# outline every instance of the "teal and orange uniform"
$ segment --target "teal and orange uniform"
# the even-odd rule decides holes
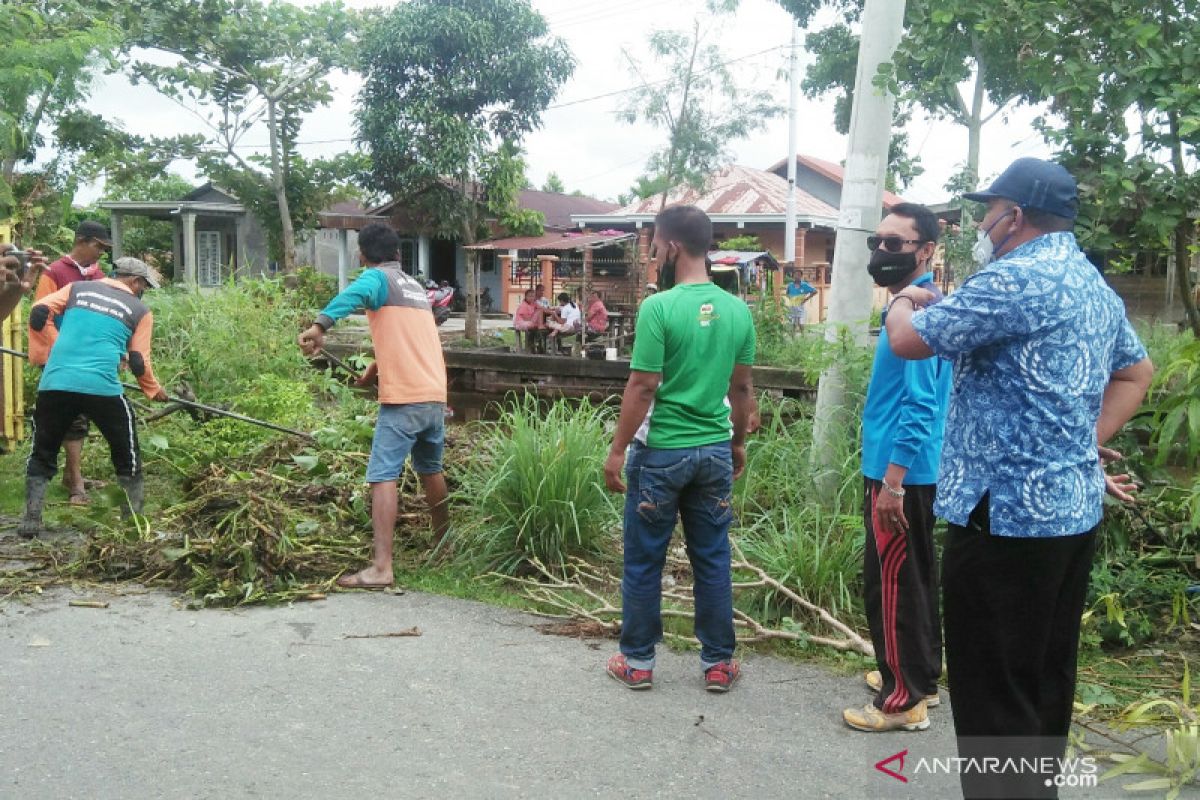
[[[77,281],[35,302],[30,314],[30,337],[51,353],[39,384],[34,417],[32,450],[27,466],[27,478],[45,481],[54,476],[60,447],[72,422],[82,414],[95,423],[109,444],[112,463],[119,478],[140,481],[141,467],[134,412],[124,395],[118,376],[122,361],[127,363],[147,397],[158,400],[164,395],[151,367],[150,353],[153,319],[150,311],[124,282],[108,278],[97,281]]]
[[[367,269],[324,308],[315,321],[324,330],[330,329],[336,322],[361,308],[366,310],[378,367],[380,404],[447,403],[447,378],[441,343],[425,289],[418,281],[404,273],[397,262],[386,262]]]
[[[98,281],[78,281],[54,292],[36,302],[30,316],[31,340],[36,340],[50,353],[38,390],[66,391],[101,396],[116,396],[124,393],[118,378],[120,363],[126,360],[146,396],[152,398],[162,390],[151,369],[150,352],[154,316],[141,300],[121,281],[106,278]]]

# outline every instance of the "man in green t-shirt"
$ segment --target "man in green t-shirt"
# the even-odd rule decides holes
[[[731,563],[728,530],[732,520],[732,483],[745,467],[744,441],[755,406],[751,375],[756,338],[749,309],[741,300],[709,282],[704,259],[712,238],[712,222],[704,212],[693,206],[671,206],[657,216],[652,247],[665,272],[675,272],[675,286],[646,298],[639,310],[631,369],[614,438],[605,466],[606,485],[614,492],[625,492],[623,602],[620,653],[609,658],[607,673],[633,690],[651,688],[656,643],[662,639],[661,580],[666,553],[678,517],[682,518],[686,547],[694,577],[695,633],[700,642],[706,689],[715,692],[727,692],[739,676],[733,623]],[[629,486],[622,481],[622,466]]]

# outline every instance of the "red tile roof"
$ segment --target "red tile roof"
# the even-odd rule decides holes
[[[518,203],[522,209],[538,211],[545,216],[545,227],[564,229],[573,227],[571,214],[605,214],[617,208],[617,204],[593,198],[533,190],[521,190]]]
[[[571,215],[580,214],[588,215],[608,213],[617,207],[617,204],[589,197],[539,191],[526,189],[520,191],[518,199],[519,207],[524,210],[540,211],[543,215],[545,227],[551,229],[569,229],[575,227],[571,220]],[[369,214],[390,216],[405,207],[405,201],[394,199],[370,210]]]
[[[633,238],[634,234],[626,232],[613,231],[588,234],[559,232],[546,234],[539,237],[513,237],[491,240],[463,247],[467,250],[530,250],[553,251],[571,251],[602,244],[613,243],[626,239]]]

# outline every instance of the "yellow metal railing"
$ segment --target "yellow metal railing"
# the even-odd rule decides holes
[[[24,437],[24,391],[23,360],[15,356],[0,354],[0,394],[3,404],[0,434],[3,438],[5,449],[12,450]],[[0,323],[0,345],[7,349],[24,351],[24,325],[22,319],[22,309],[19,304],[10,315]]]

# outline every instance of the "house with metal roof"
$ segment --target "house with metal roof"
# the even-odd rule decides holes
[[[730,165],[713,174],[701,190],[687,185],[678,186],[669,192],[664,203],[661,195],[638,200],[607,214],[578,214],[571,217],[580,228],[612,228],[639,232],[643,251],[647,251],[654,218],[664,205],[691,204],[705,211],[714,223],[714,245],[737,236],[755,235],[763,248],[782,261],[784,246],[788,184],[786,180],[769,171],[738,165]],[[798,187],[796,194],[797,223],[796,242],[796,260],[799,265],[808,267],[827,266],[831,263],[838,212],[836,207]],[[651,263],[644,267],[646,281],[655,280],[658,274]]]
[[[845,169],[837,163],[798,153],[795,157],[797,167],[796,176],[797,188],[802,191],[825,202],[835,208],[839,208]],[[884,211],[904,201],[902,197],[885,190],[883,194],[883,207]],[[786,179],[787,175],[788,161],[784,158],[766,170]]]
[[[234,195],[208,182],[180,198],[156,201],[104,201],[98,205],[109,212],[114,259],[124,255],[123,221],[130,215],[171,222],[174,227],[173,250],[174,280],[202,286],[218,286],[231,277],[270,269],[266,233],[248,209]]]
[[[501,262],[498,256],[509,256],[510,269],[519,271],[520,262],[538,264],[537,257],[543,250],[522,248],[539,242],[559,244],[564,233],[576,234],[577,230],[572,218],[578,214],[601,214],[616,208],[616,204],[583,196],[523,189],[517,198],[520,209],[540,212],[544,218],[545,237],[517,240],[517,246],[477,248],[480,266],[480,290],[487,289],[493,298],[503,298],[508,294],[500,275]],[[400,234],[402,241],[401,262],[406,269],[435,281],[444,280],[461,289],[466,285],[466,252],[460,239],[435,236],[427,222],[405,200],[394,200],[369,210],[368,214],[386,221]],[[532,271],[527,269],[525,273],[509,275],[509,285],[519,285]],[[498,239],[504,239],[507,232],[493,224],[493,235]],[[569,268],[565,265],[559,268],[560,272]]]
[[[637,200],[621,208],[602,214],[574,214],[572,219],[579,228],[595,229],[606,228],[637,232],[639,263],[632,271],[639,274],[638,285],[657,279],[656,265],[648,259],[654,217],[665,205],[692,204],[705,211],[714,223],[714,249],[722,242],[736,237],[750,235],[756,236],[761,246],[782,263],[785,248],[788,184],[786,177],[788,163],[786,158],[766,170],[731,164],[711,175],[702,188],[680,185],[669,191],[665,199],[660,195]],[[819,287],[827,287],[834,249],[843,175],[843,169],[836,164],[804,155],[797,155],[795,263],[805,278]],[[889,192],[884,194],[884,209],[904,201],[898,196]]]

